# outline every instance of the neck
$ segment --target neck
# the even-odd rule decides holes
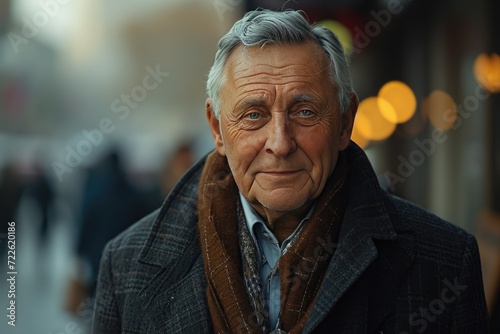
[[[305,217],[311,206],[309,206],[296,210],[292,212],[278,212],[270,210],[266,208],[253,206],[254,208],[264,220],[266,225],[273,233],[276,237],[280,245],[285,240],[295,231],[304,217]]]

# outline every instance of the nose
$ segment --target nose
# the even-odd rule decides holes
[[[294,139],[291,127],[288,120],[282,115],[278,115],[280,116],[273,117],[269,124],[265,149],[267,153],[273,154],[279,157],[284,157],[293,152],[297,147],[296,143]]]

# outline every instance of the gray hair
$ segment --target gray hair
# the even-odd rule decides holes
[[[225,79],[224,67],[231,53],[237,46],[242,45],[248,47],[269,44],[281,45],[288,44],[300,44],[310,40],[316,41],[326,53],[330,60],[331,80],[337,88],[341,112],[346,112],[350,105],[350,95],[353,91],[348,61],[343,48],[337,37],[325,27],[309,24],[302,11],[296,11],[290,10],[279,12],[268,10],[255,10],[245,14],[243,18],[236,22],[227,34],[220,39],[214,63],[209,72],[207,83],[207,96],[213,100],[213,110],[215,117],[219,119],[220,109],[219,93]]]

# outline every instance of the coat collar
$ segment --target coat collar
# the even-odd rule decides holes
[[[413,253],[412,243],[408,242],[405,246],[401,246],[398,241],[401,236],[395,229],[393,223],[396,214],[392,209],[392,204],[387,198],[387,194],[381,190],[375,173],[365,153],[352,142],[346,152],[350,166],[348,203],[344,216],[338,243],[317,296],[313,311],[303,333],[309,332],[314,328],[324,319],[350,287],[354,284],[380,254],[376,245],[377,239],[392,242],[392,251],[398,252],[398,256],[386,256],[386,270],[381,269],[376,272],[385,277],[381,280],[386,282],[388,286],[381,286],[380,291],[388,292],[394,290],[394,286],[410,266],[413,260]],[[404,239],[411,240],[411,236],[404,236]]]
[[[193,247],[193,241],[198,238],[197,227],[198,218],[197,203],[198,185],[205,161],[206,156],[194,165],[185,173],[165,200],[155,221],[144,246],[139,256],[139,262],[156,266],[163,267],[171,266],[172,262],[177,259],[182,258],[188,249]]]

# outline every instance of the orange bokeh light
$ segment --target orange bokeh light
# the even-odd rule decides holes
[[[483,53],[483,54],[478,55],[474,63],[474,74],[477,82],[484,88],[488,91],[492,93],[496,93],[500,92],[500,56],[497,54],[493,54],[489,56]]]
[[[455,103],[453,99],[450,95],[445,92],[441,90],[435,90],[430,93],[427,99],[423,100],[422,106],[424,113],[427,114],[432,125],[436,128],[444,131],[450,129],[454,125],[457,118],[457,108]]]
[[[363,149],[367,147],[370,142],[370,140],[362,136],[359,130],[359,127],[355,126],[354,125],[353,130],[351,136],[351,140],[356,143],[359,147],[363,148]]]
[[[382,140],[387,138],[395,131],[396,124],[387,120],[383,115],[380,106],[386,102],[380,101],[378,97],[369,97],[360,102],[357,112],[354,127],[360,136],[369,140]]]
[[[379,100],[379,107],[384,117],[389,121],[393,123],[403,123],[409,120],[414,114],[416,110],[417,102],[415,95],[409,86],[400,81],[390,81],[382,86],[378,94]]]

